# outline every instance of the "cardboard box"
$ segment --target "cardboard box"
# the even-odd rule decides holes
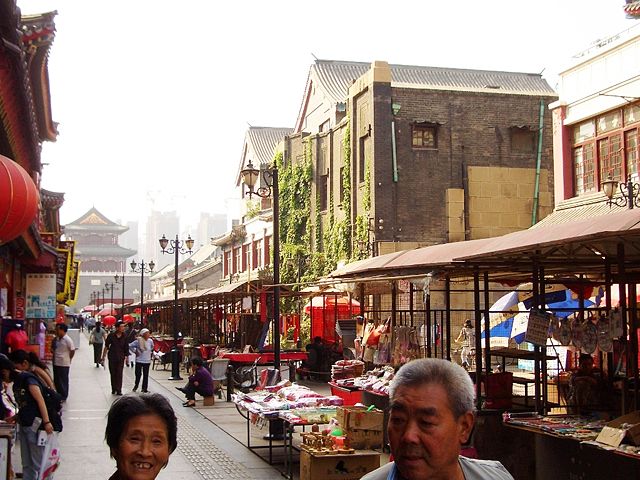
[[[382,446],[384,439],[383,427],[384,423],[384,413],[380,410],[375,409],[370,411],[364,407],[344,406],[338,407],[336,417],[344,432],[348,439],[350,447],[356,449],[368,449],[379,448]]]
[[[383,430],[384,414],[381,410],[375,409],[370,411],[365,407],[343,406],[337,408],[337,412],[336,416],[337,420],[344,430]]]
[[[596,439],[596,441],[615,447],[618,447],[626,437],[629,443],[640,447],[640,411],[636,411],[629,414],[619,417],[608,423],[602,430]]]
[[[371,472],[380,466],[380,454],[377,452],[366,451],[350,454],[328,455],[315,455],[304,450],[300,451],[300,480],[358,480],[367,473]]]

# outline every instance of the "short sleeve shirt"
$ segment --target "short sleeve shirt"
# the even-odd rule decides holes
[[[69,367],[71,364],[71,357],[70,352],[75,350],[75,346],[72,340],[69,336],[65,334],[62,338],[58,338],[56,343],[56,347],[54,352],[53,363],[54,366],[65,367]]]
[[[6,335],[5,342],[11,349],[12,351],[19,350],[26,350],[28,342],[28,337],[25,331],[20,329],[16,329],[11,331]]]

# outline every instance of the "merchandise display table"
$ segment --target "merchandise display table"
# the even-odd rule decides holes
[[[253,353],[229,352],[221,353],[220,357],[229,359],[231,364],[238,365],[252,364],[258,359],[258,365],[268,365],[274,363],[274,356],[273,352]],[[280,358],[282,362],[286,362],[290,361],[299,362],[303,361],[307,359],[307,352],[299,352],[282,352]]]
[[[566,415],[541,416],[533,414],[526,415],[522,414],[504,414],[503,420],[506,427],[519,431],[526,435],[532,435],[532,452],[535,459],[535,478],[579,478],[587,480],[609,478],[614,471],[616,478],[637,478],[640,470],[640,446],[624,445],[614,448],[595,441],[606,422],[586,417]]]

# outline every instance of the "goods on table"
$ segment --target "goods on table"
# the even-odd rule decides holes
[[[359,377],[351,378],[337,379],[334,383],[339,386],[348,387],[357,387],[366,390],[372,391],[379,394],[388,395],[389,385],[395,374],[393,367],[386,366],[374,369]]]
[[[301,435],[302,439],[301,448],[316,455],[347,454],[351,454],[356,451],[344,443],[345,437],[335,437],[325,432],[311,432],[302,432]]]
[[[333,380],[357,377],[361,376],[364,369],[364,362],[357,360],[339,360],[332,366],[331,371],[331,375]]]

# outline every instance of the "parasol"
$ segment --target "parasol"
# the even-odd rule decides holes
[[[100,310],[97,314],[99,316],[112,316],[117,314],[116,310],[115,309],[110,307],[111,308],[104,308]]]

